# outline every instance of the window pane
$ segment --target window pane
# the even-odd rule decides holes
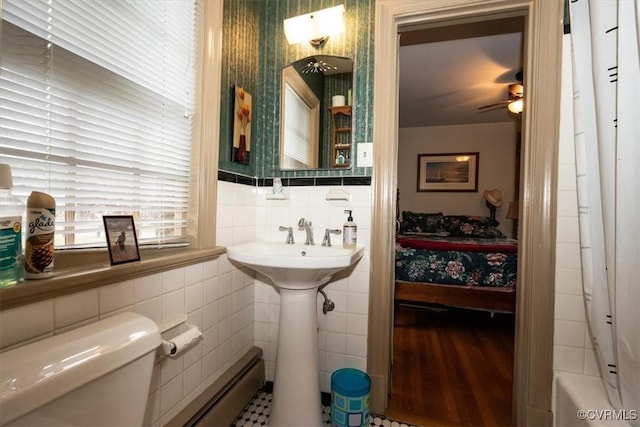
[[[56,199],[56,246],[105,246],[102,215],[134,214],[140,242],[158,243],[186,236],[187,214],[189,207],[189,172],[192,124],[194,72],[193,65],[195,7],[193,2],[149,1],[115,2],[55,2],[50,12],[40,7],[43,2],[4,0],[0,76],[0,161],[12,165],[14,177],[14,193],[25,199],[32,190],[48,192]]]
[[[285,158],[284,168],[309,167],[311,160],[311,139],[310,135],[311,117],[311,110],[296,92],[292,89],[290,85],[285,84],[285,115],[287,119],[284,130],[285,150],[284,154]]]

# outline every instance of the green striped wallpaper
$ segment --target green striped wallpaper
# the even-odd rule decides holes
[[[280,102],[280,72],[283,66],[302,58],[317,54],[348,56],[354,58],[353,115],[354,143],[373,141],[373,100],[374,20],[375,0],[224,0],[220,151],[219,169],[225,171],[261,178],[273,177],[371,176],[371,168],[355,168],[347,170],[284,171],[278,169],[279,150]],[[345,5],[346,33],[331,37],[323,47],[316,48],[307,43],[288,45],[284,34],[283,21],[287,18],[341,4]],[[236,84],[245,88],[253,97],[250,165],[231,162],[231,144],[233,124],[233,88]]]

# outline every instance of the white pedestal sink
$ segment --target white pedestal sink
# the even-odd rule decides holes
[[[279,330],[273,397],[269,419],[269,424],[276,427],[285,426],[324,426],[321,404],[318,363],[316,302],[318,288],[329,281],[334,274],[355,264],[362,256],[364,247],[344,248],[340,246],[327,247],[267,242],[253,242],[227,248],[228,258],[253,269],[270,278],[278,289],[281,296]]]

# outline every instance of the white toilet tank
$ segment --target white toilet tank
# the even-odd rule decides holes
[[[122,313],[83,327],[10,350],[0,354],[0,426],[142,426],[149,391],[156,349],[161,343],[160,333],[156,324],[148,318],[132,313]]]

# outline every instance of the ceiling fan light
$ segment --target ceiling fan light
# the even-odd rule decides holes
[[[511,113],[518,114],[522,113],[523,107],[523,100],[524,99],[520,98],[509,103],[507,106],[508,109]]]
[[[509,92],[510,96],[515,97],[522,97],[523,95],[523,85],[521,84],[510,84],[509,87]]]

